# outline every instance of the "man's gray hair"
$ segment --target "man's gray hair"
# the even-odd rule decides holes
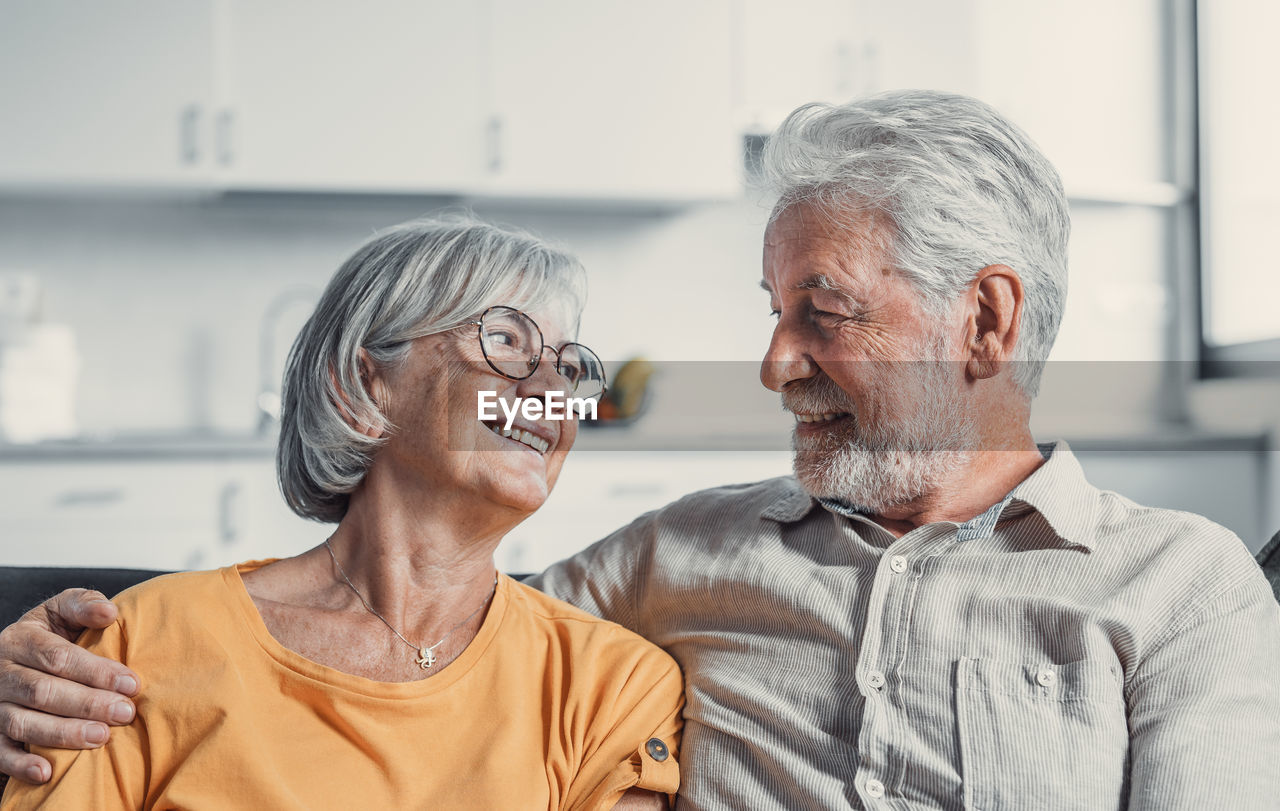
[[[358,431],[351,422],[374,427],[382,435],[394,430],[373,400],[361,372],[360,352],[364,349],[378,369],[389,368],[404,360],[413,339],[465,324],[491,305],[504,304],[534,310],[554,302],[568,302],[575,319],[585,301],[585,271],[576,258],[521,230],[481,222],[467,215],[456,214],[407,222],[379,232],[356,251],[335,273],[292,347],[284,372],[281,429],[277,453],[277,479],[287,503],[300,516],[326,522],[338,522],[346,513],[350,495],[362,482],[375,451],[386,441]]]
[[[966,96],[930,91],[890,91],[843,105],[808,104],[793,112],[766,144],[762,164],[764,179],[778,199],[773,218],[795,203],[811,202],[840,221],[857,212],[883,213],[893,225],[889,252],[897,268],[913,283],[933,312],[942,313],[984,266],[1003,263],[1017,271],[1025,290],[1019,340],[1015,353],[1014,380],[1030,398],[1037,393],[1042,369],[1058,330],[1066,300],[1069,211],[1059,173],[1025,133],[987,104]]]

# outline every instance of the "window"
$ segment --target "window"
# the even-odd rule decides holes
[[[1274,103],[1276,78],[1280,76],[1280,51],[1275,44],[1280,28],[1280,4],[1238,0],[1216,0],[1197,4],[1199,128],[1200,132],[1201,376],[1280,376],[1280,255],[1275,246],[1275,235],[1280,229],[1280,161],[1276,144],[1280,131],[1280,111]]]

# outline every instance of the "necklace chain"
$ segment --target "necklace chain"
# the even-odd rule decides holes
[[[402,641],[418,653],[415,662],[424,670],[431,668],[437,659],[435,652],[452,634],[474,617],[487,605],[496,591],[498,576],[496,572],[491,592],[473,612],[456,624],[439,640],[434,645],[426,646],[413,643],[402,634],[388,621],[372,607],[360,591],[353,583],[338,560],[330,542],[331,537],[325,540],[324,544],[343,581],[355,594],[366,610],[378,619]]]

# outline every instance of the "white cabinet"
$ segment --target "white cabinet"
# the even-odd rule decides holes
[[[257,189],[410,190],[456,192],[473,187],[488,171],[488,112],[484,79],[486,64],[483,3],[448,0],[370,0],[358,4],[318,3],[313,0],[226,0],[223,118],[231,141],[225,153],[221,182],[230,187]]]
[[[495,558],[499,569],[512,573],[536,572],[592,544],[646,512],[657,509],[689,493],[726,484],[757,481],[791,473],[790,451],[576,451],[569,457],[551,497],[535,514],[512,530],[498,548]]]
[[[735,98],[736,115],[745,131],[763,135],[771,133],[792,110],[803,104],[816,101],[842,103],[868,90],[871,81],[868,43],[858,32],[853,0],[794,0],[785,4],[770,0],[735,0],[738,63]]]
[[[729,197],[740,189],[739,151],[732,118],[731,0],[626,2],[619,0],[474,0],[374,0],[358,4],[319,0],[101,0],[0,0],[0,187],[206,185],[214,190],[404,192],[490,197],[684,200]]]
[[[0,5],[0,184],[11,186],[71,184],[117,184],[127,186],[185,186],[207,184],[212,165],[209,115],[213,86],[212,0],[113,0],[99,3],[74,0],[1,0]]]
[[[164,569],[209,568],[247,559],[296,554],[323,540],[330,528],[300,519],[289,512],[275,486],[272,463],[264,460],[164,460],[78,459],[0,463],[0,565],[104,566]]]
[[[727,0],[653,0],[644,4],[610,0],[557,0],[535,3],[524,0],[493,0],[491,51],[498,150],[492,191],[514,196],[607,197],[708,197],[733,195],[739,188],[739,148],[732,121],[731,3]]]

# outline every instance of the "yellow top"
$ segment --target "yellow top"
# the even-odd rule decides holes
[[[670,656],[628,630],[592,616],[503,576],[478,635],[460,656],[437,676],[417,682],[383,684],[317,664],[282,646],[269,634],[239,575],[266,563],[256,562],[214,571],[167,575],[128,590],[119,596],[120,620],[105,630],[85,633],[79,644],[128,664],[144,684],[133,724],[113,729],[110,742],[100,749],[79,751],[36,749],[53,764],[52,780],[42,787],[11,781],[0,805],[6,811],[42,806],[71,809],[272,808],[606,809],[633,785],[673,795],[680,779],[676,758],[682,701],[682,678]]]

